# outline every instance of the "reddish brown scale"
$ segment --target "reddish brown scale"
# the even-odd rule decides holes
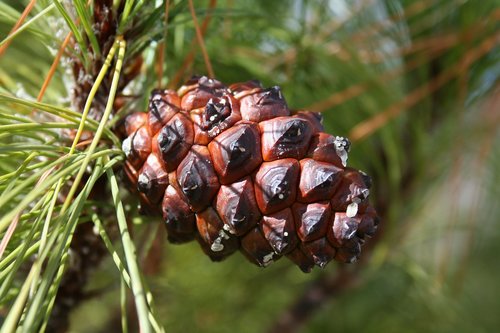
[[[138,175],[137,184],[138,191],[144,194],[152,204],[158,204],[163,198],[165,190],[169,183],[168,180],[168,172],[164,169],[163,164],[155,154],[150,154],[147,159]]]
[[[373,207],[369,206],[368,207],[362,216],[361,221],[360,221],[358,226],[357,235],[362,238],[366,236],[371,237],[376,233],[377,227],[379,223],[379,219]]]
[[[126,117],[125,120],[125,127],[124,125],[126,137],[127,136],[131,136],[130,135],[135,132],[147,122],[148,114],[149,113],[141,112],[134,112]]]
[[[129,189],[133,192],[138,194],[140,204],[139,208],[139,212],[143,215],[148,215],[153,216],[161,214],[161,207],[158,205],[153,205],[145,195],[137,190],[138,171],[132,166],[128,160],[127,160],[124,167],[125,179]]]
[[[365,213],[365,211],[372,208],[370,204],[368,199],[367,198],[357,204],[358,209],[357,210],[358,213]]]
[[[169,185],[173,186],[177,191],[181,192],[181,189],[178,182],[177,178],[177,174],[176,170],[173,171],[168,173],[168,177]]]
[[[126,185],[131,185],[127,187],[135,192],[137,188],[138,171],[127,159],[124,164],[124,166],[123,170],[125,174],[125,180],[129,183]]]
[[[212,207],[209,207],[203,211],[196,214],[196,222],[199,236],[198,240],[204,252],[214,261],[220,261],[238,250],[239,246],[238,238],[223,230],[224,224],[217,213]]]
[[[195,216],[186,202],[176,190],[173,186],[168,186],[165,192],[162,204],[162,211],[168,235],[169,241],[173,243],[181,243],[190,241],[194,239],[196,230],[195,220]]]
[[[312,257],[304,253],[303,245],[299,243],[299,246],[293,250],[293,251],[286,255],[288,259],[295,263],[304,273],[310,273],[315,264]]]
[[[344,263],[352,263],[358,260],[361,253],[362,240],[357,237],[355,237],[347,241],[346,241],[344,247],[338,248],[335,256],[335,260]]]
[[[255,176],[255,195],[260,211],[264,214],[272,214],[290,206],[295,201],[297,190],[296,184],[298,179],[300,166],[297,160],[288,158],[269,162],[263,162]]]
[[[331,224],[331,216],[332,214],[329,202],[322,202],[307,204],[302,204],[298,203],[293,206],[293,211],[298,237],[304,242],[312,241],[324,237],[327,232],[329,224]]]
[[[213,98],[222,96],[222,94],[228,92],[227,87],[220,82],[220,81],[203,76],[198,78],[196,77],[192,78],[188,83],[179,89],[178,93],[181,98],[181,108],[184,110],[192,110],[205,107],[209,100]]]
[[[242,238],[241,243],[241,252],[252,262],[262,267],[266,267],[279,257],[266,239],[258,226],[257,226],[252,229]]]
[[[140,169],[140,168],[147,158],[151,151],[151,138],[149,134],[146,125],[138,129],[127,138],[123,141],[122,148],[125,154],[127,159],[136,169]]]
[[[300,159],[304,157],[307,152],[313,132],[313,128],[309,121],[300,118],[288,117],[278,117],[270,120],[264,121],[259,124],[262,137],[261,139],[262,145],[262,154],[264,161],[272,161],[277,159],[290,158]]]
[[[343,170],[331,164],[323,162],[319,162],[309,158],[307,158],[300,161],[301,173],[299,184],[299,188],[297,200],[306,203],[314,202],[320,200],[330,199],[333,195],[342,178],[342,172]]]
[[[222,184],[228,184],[248,175],[258,166],[262,163],[260,147],[260,136],[258,126],[253,123],[243,122],[229,129],[215,138],[208,146],[214,165],[216,171]]]
[[[158,216],[162,214],[162,207],[159,205],[154,205],[144,194],[139,192],[139,210],[138,210],[141,215],[150,216]]]
[[[366,201],[369,194],[369,183],[367,177],[362,175],[359,171],[351,168],[346,168],[342,175],[342,179],[340,185],[331,200],[333,211],[345,211],[350,203],[360,204]]]
[[[324,131],[324,128],[322,123],[323,121],[323,116],[318,112],[314,112],[302,110],[294,113],[294,117],[300,118],[309,121],[310,123],[313,127],[313,132],[320,132]]]
[[[161,129],[174,115],[180,111],[180,99],[176,92],[171,90],[153,90],[150,99],[149,104],[148,123],[152,133],[154,134],[158,133]]]
[[[336,212],[333,221],[327,234],[328,239],[333,246],[337,248],[343,247],[346,243],[348,241],[356,236],[356,234],[360,220],[360,218],[354,218],[348,217],[345,213],[341,212]]]
[[[290,112],[281,90],[278,86],[277,86],[263,90],[257,88],[255,93],[241,97],[240,102],[240,110],[242,117],[242,119],[255,122],[259,122],[281,116],[289,116]]]
[[[240,99],[246,96],[262,91],[264,88],[259,80],[252,80],[250,81],[240,83],[236,83],[229,86],[229,88],[234,95],[235,98]]]
[[[221,98],[217,97],[213,98],[206,104],[205,108],[195,109],[190,113],[194,126],[194,143],[199,144],[206,145],[215,137],[242,119],[239,110],[239,102],[232,96],[225,93]]]
[[[307,156],[317,161],[323,162],[330,163],[340,168],[344,168],[342,160],[337,152],[336,137],[324,132],[320,132],[313,136]]]
[[[329,244],[326,237],[324,237],[319,239],[309,242],[304,243],[303,248],[306,255],[310,256],[315,264],[320,267],[323,268],[332,260],[335,258],[336,253],[336,249]]]
[[[260,214],[255,197],[253,184],[250,177],[247,177],[242,180],[234,183],[228,186],[222,185],[218,193],[214,204],[219,215],[223,221],[229,233],[239,236],[243,235],[249,230],[256,225],[260,218]]]
[[[155,151],[157,150],[165,164],[166,170],[169,172],[176,169],[179,164],[186,155],[190,149],[194,139],[193,125],[188,115],[184,113],[178,113],[172,117],[162,129],[158,133],[154,141],[156,146]]]
[[[213,168],[208,150],[205,146],[194,145],[184,159],[179,165],[177,169],[177,180],[181,190],[188,202],[191,209],[195,212],[199,212],[208,207],[219,189],[220,185],[217,177]]]
[[[287,208],[274,214],[263,216],[260,224],[262,227],[263,234],[276,253],[281,255],[289,253],[297,246],[298,242],[296,234],[295,225],[292,212],[290,208]]]
[[[361,253],[361,246],[364,242],[364,236],[370,236],[375,230],[377,221],[377,217],[373,216],[374,212],[369,211],[353,218],[348,217],[345,213],[336,213],[334,222],[327,235],[329,242],[338,249],[335,257],[337,261],[348,263],[356,261],[359,257]]]

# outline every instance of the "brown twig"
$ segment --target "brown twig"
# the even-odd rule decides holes
[[[72,36],[72,32],[69,32],[65,38],[58,51],[58,52],[55,57],[47,75],[43,83],[39,93],[37,97],[37,102],[41,102],[48,86],[50,83],[54,75],[61,58],[64,53],[65,50],[70,41]]]
[[[205,45],[204,39],[199,26],[193,3],[193,0],[189,0],[189,5],[190,11],[193,21],[199,46],[200,46],[203,56],[206,68],[208,73],[211,78],[215,77],[215,76]]]
[[[414,105],[419,101],[430,93],[437,90],[460,73],[478,59],[483,56],[499,43],[500,34],[495,34],[485,40],[477,47],[469,52],[462,58],[458,64],[441,73],[430,82],[419,87],[411,92],[401,101],[393,104],[383,111],[369,119],[362,122],[354,127],[349,134],[350,139],[354,142],[365,138],[384,126],[385,124],[399,115],[405,110]]]
[[[36,0],[31,0],[26,7],[16,23],[9,33],[9,36],[17,30],[21,25],[29,14],[36,3]],[[9,46],[11,42],[11,40],[0,46],[0,57],[1,57]]]
[[[167,54],[167,42],[168,24],[168,20],[170,9],[170,0],[166,0],[165,3],[165,14],[164,12],[165,20],[165,27],[164,32],[163,39],[160,44],[159,42],[158,49],[158,64],[157,68],[158,82],[158,88],[162,88],[162,80],[164,72],[164,68],[163,68],[166,52]]]
[[[163,73],[164,71],[163,66],[165,55],[165,50],[164,41],[163,41],[158,44],[157,55],[157,63],[156,68],[158,80],[158,87],[159,89],[162,85],[162,81]]]
[[[408,20],[424,11],[434,4],[432,1],[426,0],[409,5],[404,15],[400,15],[396,14],[389,16],[387,20],[366,26],[355,33],[349,36],[349,43],[352,44],[355,40],[357,47],[363,44],[375,33],[381,31],[381,28],[387,27],[387,23],[394,24],[404,19]],[[363,9],[372,4],[372,1],[367,1],[362,3],[349,14],[346,18],[341,21],[333,21],[333,24],[329,24],[312,39],[312,44],[322,44],[325,49],[329,48],[336,51],[331,53],[340,53],[338,57],[347,61],[351,58],[348,51],[339,48],[339,42],[336,41],[325,44],[325,39],[343,26],[350,18],[359,13]],[[276,67],[285,60],[291,61],[296,58],[298,51],[296,46],[284,52],[280,57],[274,57],[266,62],[271,68]],[[399,52],[395,50],[394,55],[399,56]],[[360,53],[359,58],[361,59],[365,58]],[[382,55],[386,61],[388,55]],[[416,32],[412,30],[414,35]]]
[[[404,11],[404,15],[399,15],[398,13],[391,15],[386,19],[382,20],[370,25],[363,29],[358,30],[356,33],[350,36],[350,40],[357,43],[363,43],[369,40],[373,35],[382,31],[387,27],[404,20],[408,20],[422,13],[432,7],[436,5],[436,1],[432,0],[420,0],[422,1],[415,2],[407,6]],[[455,0],[454,3],[459,2]]]
[[[170,89],[177,87],[184,76],[187,69],[191,66],[193,62],[197,43],[196,42],[198,37],[194,37],[191,42],[190,50],[188,54],[184,59],[183,63],[180,68],[176,73],[173,78],[168,85]],[[201,29],[201,33],[203,37],[205,34],[211,19],[211,14],[216,6],[217,0],[210,0],[209,9],[202,24]]]
[[[405,66],[386,71],[379,76],[377,82],[381,82],[388,81],[400,75],[407,73],[416,68],[424,64],[428,61],[440,55],[445,51],[455,46],[460,43],[469,43],[477,38],[478,34],[484,33],[483,29],[487,26],[488,19],[480,23],[465,34],[461,33],[453,33],[442,36],[414,41],[411,46],[401,48],[393,53],[399,57],[409,55],[415,52],[425,51],[427,56],[426,58],[419,57],[408,63]],[[328,97],[309,106],[305,107],[305,109],[317,112],[323,112],[331,108],[341,104],[348,100],[358,96],[365,92],[374,83],[370,81],[364,81],[353,85],[341,91],[332,94]],[[491,13],[489,18],[496,19],[500,17],[500,9]]]
[[[348,100],[361,95],[363,93],[368,90],[373,83],[372,81],[364,81],[366,82],[357,83],[341,91],[334,93],[325,99],[304,108],[316,112],[323,112],[335,106],[340,105]],[[377,82],[390,80],[413,70],[424,64],[428,61],[442,54],[443,49],[439,52],[429,53],[427,58],[417,58],[400,67],[389,70],[381,74],[378,78]],[[456,45],[459,41],[458,39],[454,45]]]

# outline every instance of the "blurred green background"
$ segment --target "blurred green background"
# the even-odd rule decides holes
[[[237,1],[219,1],[211,11],[208,1],[195,1],[199,21],[209,13],[211,20],[205,35],[207,50],[217,78],[226,83],[258,79],[266,85],[281,85],[290,108],[323,111],[325,128],[331,133],[350,137],[353,143],[348,164],[365,171],[373,178],[372,202],[383,218],[377,236],[367,243],[360,262],[344,267],[332,262],[324,269],[305,274],[285,259],[265,269],[256,268],[237,253],[222,263],[211,263],[196,243],[177,246],[166,243],[165,236],[157,249],[156,272],[147,276],[161,320],[169,332],[494,332],[500,329],[500,185],[500,2],[496,0],[333,0]],[[47,45],[36,29],[31,29],[15,40],[1,60],[0,75],[4,89],[25,96],[35,96],[51,63],[57,42]],[[70,332],[105,332],[119,330],[119,275],[109,256],[93,273],[86,289],[94,295],[72,312]],[[185,5],[168,30],[163,82],[172,82],[188,53],[195,34],[189,11]],[[144,51],[144,72],[130,88],[133,93],[144,95],[129,109],[145,109],[150,90],[157,85],[154,43]],[[63,67],[44,99],[51,103],[66,103],[67,90]],[[202,54],[197,51],[194,63],[181,77],[207,73]],[[137,235],[154,229],[159,222],[137,217]],[[0,14],[1,35],[5,36],[14,23],[6,14]],[[59,27],[64,24],[55,16],[47,25]],[[9,5],[21,12],[25,5],[9,1]]]

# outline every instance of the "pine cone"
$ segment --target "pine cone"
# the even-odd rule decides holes
[[[134,113],[126,118],[123,148],[127,158],[125,172],[139,194],[143,213],[163,215],[170,242],[181,243],[196,239],[206,254],[214,261],[219,261],[239,250],[252,262],[260,266],[265,266],[285,255],[307,273],[316,265],[323,267],[333,259],[342,262],[352,262],[359,257],[362,244],[366,236],[373,236],[379,219],[367,199],[371,182],[366,174],[346,166],[350,142],[345,138],[324,133],[320,114],[306,111],[291,112],[279,87],[265,88],[257,81],[233,84],[228,88],[219,81],[205,77],[194,77],[176,92],[171,90],[156,90],[152,92],[148,113]]]

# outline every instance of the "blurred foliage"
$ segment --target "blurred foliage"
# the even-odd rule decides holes
[[[307,332],[495,332],[500,325],[498,314],[500,307],[500,269],[497,254],[500,249],[499,206],[500,188],[500,85],[500,2],[496,0],[474,1],[458,0],[332,0],[236,1],[218,1],[213,11],[206,1],[194,1],[200,23],[209,15],[210,21],[204,39],[216,77],[227,83],[257,78],[267,85],[280,85],[291,108],[323,111],[325,126],[329,132],[350,137],[353,143],[349,164],[366,171],[373,179],[372,200],[384,218],[378,236],[368,243],[356,274],[356,283],[324,303],[298,331]],[[179,246],[167,244],[162,229],[161,254],[156,273],[146,277],[156,305],[157,316],[168,332],[260,332],[269,330],[296,300],[301,298],[311,284],[338,273],[338,265],[332,263],[326,269],[304,274],[284,259],[265,269],[254,267],[238,254],[221,263],[211,263],[196,243]],[[11,93],[23,99],[34,100],[65,34],[69,30],[55,9],[15,38],[0,60],[0,92]],[[144,62],[141,75],[126,89],[141,97],[126,105],[126,111],[146,110],[149,91],[158,86],[158,48],[165,47],[162,85],[172,85],[197,41],[192,19],[185,1],[173,1],[177,12],[164,31],[162,17],[139,33],[136,50],[143,50]],[[71,332],[120,331],[120,275],[109,256],[94,273],[85,289],[96,295],[72,312]],[[54,107],[70,107],[71,80],[63,60],[43,100]],[[26,4],[9,1],[0,4],[0,36],[6,36]],[[161,221],[137,216],[134,220],[133,236],[142,257],[143,243]],[[184,80],[192,74],[205,74],[207,70],[201,52],[196,49],[194,61],[181,76]],[[134,199],[126,197],[125,202],[134,217]],[[50,3],[41,0],[35,7],[38,13]],[[2,175],[10,169],[0,160]],[[0,133],[0,144],[7,143],[5,134]],[[130,321],[134,315],[133,305],[129,305]],[[10,207],[1,207],[1,215],[6,213]],[[2,191],[9,187],[0,183]],[[12,107],[6,103],[0,109]]]

